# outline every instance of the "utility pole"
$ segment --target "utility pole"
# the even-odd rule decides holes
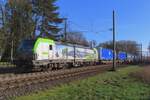
[[[149,61],[149,51],[147,51],[147,64]]]
[[[143,55],[142,52],[143,54],[142,49],[142,43],[140,44],[141,48],[141,64],[143,61]]]
[[[116,47],[115,34],[115,11],[113,9],[113,66],[112,70],[115,71],[116,71]]]
[[[67,40],[67,18],[64,18],[64,38],[66,42]]]
[[[11,60],[13,63],[13,54],[14,50],[13,52],[14,44],[13,40],[12,39],[11,48]]]

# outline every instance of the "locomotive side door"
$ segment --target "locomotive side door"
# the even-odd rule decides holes
[[[53,58],[53,52],[54,46],[53,45],[49,45],[49,60],[52,60]]]

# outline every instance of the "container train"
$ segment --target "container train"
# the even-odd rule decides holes
[[[24,40],[19,47],[17,51],[17,55],[15,61],[14,61],[19,67],[23,65],[27,65],[28,67],[46,69],[56,69],[72,67],[80,66],[95,65],[101,63],[111,62],[113,59],[113,50],[108,49],[104,48],[93,48],[85,47],[80,45],[65,43],[57,42],[51,39],[42,38],[38,38],[35,40]],[[124,52],[119,52],[116,57],[119,61],[126,61],[128,58],[127,54]]]

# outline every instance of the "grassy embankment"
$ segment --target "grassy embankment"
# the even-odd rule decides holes
[[[34,94],[29,95],[31,96],[25,96],[17,98],[15,99],[20,100],[137,100],[150,99],[150,85],[143,83],[130,75],[130,73],[138,71],[142,69],[142,68],[135,66],[129,66],[131,67],[123,68],[121,69],[116,72],[108,72],[86,79],[79,81],[72,82],[72,83],[53,88],[54,89],[43,91],[45,92],[41,92]]]

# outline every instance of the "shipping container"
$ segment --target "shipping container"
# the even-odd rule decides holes
[[[127,54],[124,52],[119,52],[118,55],[118,60],[126,60],[127,58]]]
[[[102,60],[113,60],[113,50],[104,48],[100,48],[99,51],[99,59]]]

